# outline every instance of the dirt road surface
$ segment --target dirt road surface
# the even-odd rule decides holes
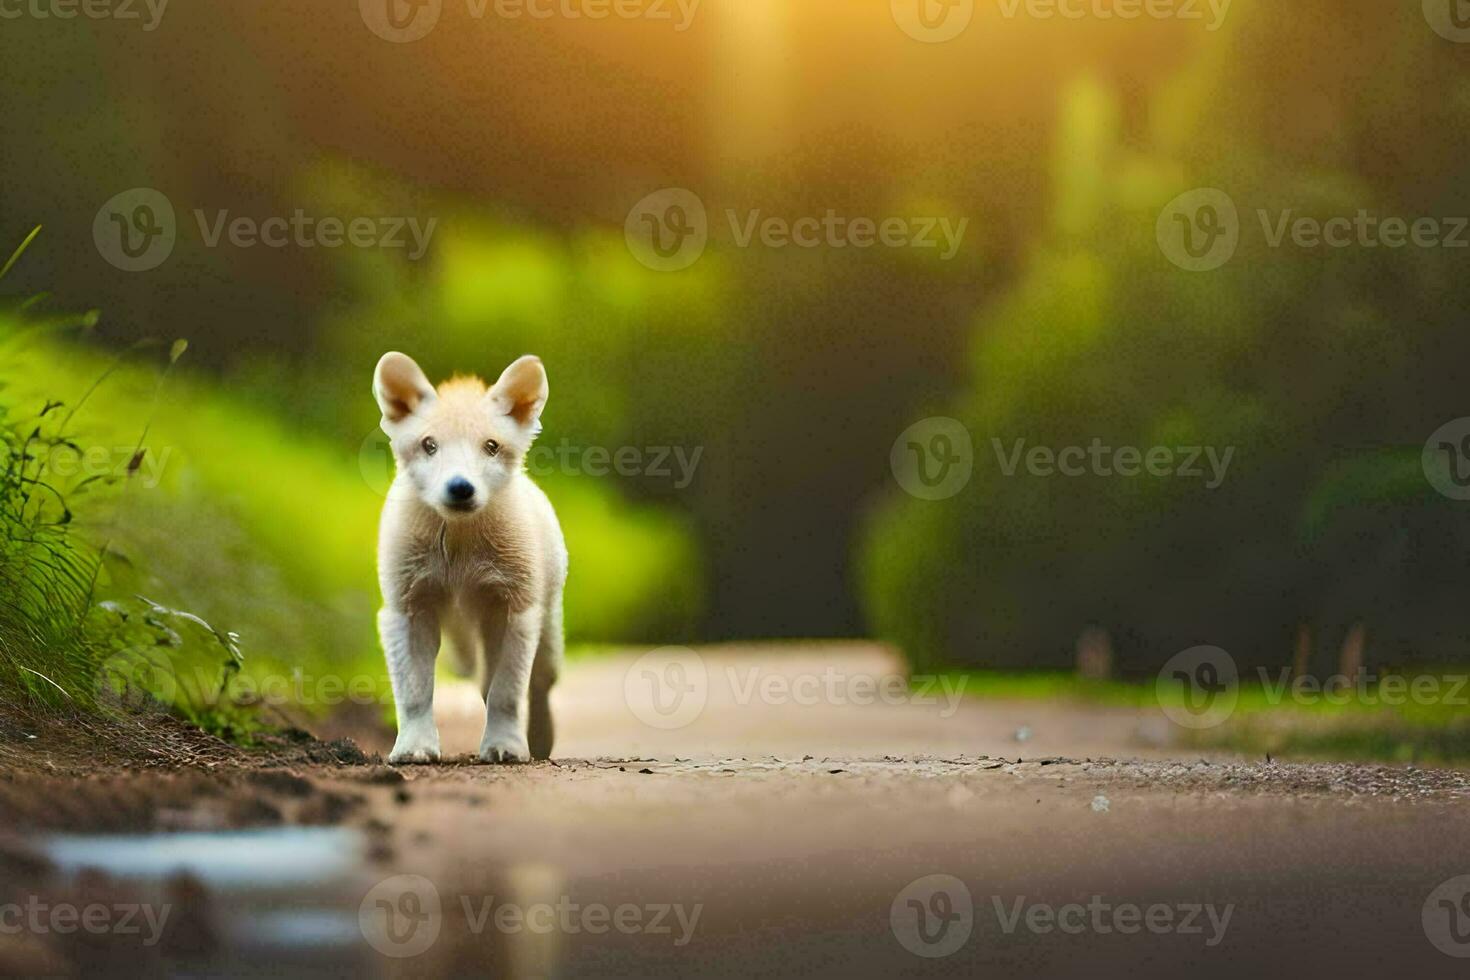
[[[555,762],[510,768],[470,764],[483,717],[469,685],[443,685],[437,698],[446,763],[391,771],[381,765],[309,766],[251,776],[217,795],[191,777],[149,776],[148,827],[207,831],[193,834],[43,838],[46,856],[69,881],[96,867],[207,924],[208,943],[172,938],[127,961],[112,954],[87,969],[263,975],[438,976],[1239,977],[1253,974],[1463,976],[1470,965],[1470,779],[1462,771],[1247,760],[1179,751],[1166,718],[1129,709],[990,703],[935,689],[916,699],[886,685],[902,668],[880,647],[852,645],[622,655],[572,663],[555,697],[560,732]],[[244,793],[281,816],[273,828],[229,834]]]

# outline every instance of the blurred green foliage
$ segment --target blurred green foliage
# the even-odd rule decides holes
[[[0,616],[0,686],[90,703],[102,663],[136,643],[124,624],[157,620],[162,651],[200,720],[230,699],[215,652],[194,659],[168,623],[175,606],[235,631],[244,666],[240,683],[281,682],[298,674],[367,678],[386,692],[373,626],[377,597],[375,561],[376,521],[391,470],[374,431],[377,412],[366,376],[352,386],[356,407],[342,413],[347,437],[333,439],[291,414],[290,403],[304,388],[235,387],[177,369],[163,385],[157,345],[137,345],[116,357],[83,338],[64,339],[61,333],[89,332],[95,316],[82,323],[13,311],[0,316],[0,422],[6,423],[6,468],[44,480],[52,497],[6,510],[0,559],[6,608],[20,611],[8,633]],[[544,481],[566,531],[575,560],[567,591],[568,629],[572,641],[623,642],[687,631],[703,599],[692,536],[679,520],[649,506],[629,504],[605,481],[553,477]],[[348,387],[345,376],[323,372],[316,409]],[[100,634],[67,638],[74,624],[94,621],[108,628]],[[43,552],[31,546],[38,530],[55,538]],[[55,575],[41,574],[41,559],[60,564]],[[34,499],[20,478],[7,485]]]
[[[154,34],[33,21],[0,35],[0,77],[15,138],[0,147],[0,216],[53,229],[19,271],[33,285],[100,305],[114,347],[164,330],[191,336],[203,429],[236,429],[251,458],[291,459],[283,482],[219,468],[186,512],[168,516],[222,542],[175,560],[203,582],[216,552],[270,548],[258,588],[319,601],[323,648],[366,649],[372,590],[360,581],[374,500],[309,505],[355,481],[351,459],[382,470],[367,379],[384,349],[405,349],[436,375],[493,372],[527,350],[546,358],[552,387],[543,446],[702,450],[694,482],[553,472],[544,479],[573,532],[572,635],[586,641],[883,634],[926,664],[1065,664],[1084,625],[1106,625],[1128,670],[1199,640],[1278,663],[1301,623],[1330,657],[1350,622],[1368,623],[1373,658],[1450,660],[1466,655],[1455,621],[1466,576],[1462,508],[1429,492],[1416,468],[1417,449],[1440,423],[1467,414],[1464,254],[1450,250],[1267,248],[1255,214],[1447,216],[1470,213],[1462,176],[1470,145],[1469,49],[1436,35],[1418,4],[1235,0],[1220,32],[1174,18],[1008,18],[991,6],[953,43],[923,46],[898,30],[885,4],[819,3],[710,5],[688,33],[561,19],[510,30],[437,31],[408,51],[372,36],[350,9],[177,6]],[[998,478],[990,439],[1063,447],[1097,437],[1113,445],[1209,445],[1236,450],[1225,486],[1209,493],[1187,480]],[[262,219],[299,210],[318,216],[399,215],[437,222],[427,255],[352,249],[206,247],[194,211]],[[965,245],[950,263],[920,249],[734,247],[727,216],[797,217],[846,215],[968,218]],[[943,412],[970,426],[981,470],[962,496],[937,504],[896,498],[886,452],[909,422]],[[1237,200],[1246,236],[1233,263],[1211,274],[1186,275],[1162,258],[1153,231],[1162,204],[1198,186],[1222,187]],[[169,262],[141,276],[108,266],[90,237],[99,205],[128,186],[156,187],[174,203],[182,232]],[[640,267],[621,241],[634,202],[671,184],[697,192],[710,212],[711,246],[694,268],[667,275]],[[279,616],[270,647],[288,641],[297,612],[270,601]],[[341,533],[306,520],[343,513]],[[329,538],[300,557],[292,544]]]
[[[1447,125],[1446,106],[1465,105],[1470,83],[1463,73],[1444,75],[1441,48],[1416,17],[1377,10],[1342,14],[1361,29],[1341,57],[1369,47],[1392,52],[1395,81],[1367,71],[1306,99],[1266,97],[1296,68],[1292,57],[1324,32],[1316,9],[1241,4],[1220,47],[1155,95],[1130,123],[1107,85],[1082,78],[1064,102],[1051,178],[1054,207],[1017,284],[975,323],[966,392],[954,400],[934,399],[914,414],[953,415],[974,437],[975,475],[962,494],[938,503],[894,495],[872,519],[860,561],[873,624],[921,665],[1068,666],[1080,632],[1095,625],[1110,631],[1122,671],[1143,672],[1196,643],[1224,646],[1245,666],[1290,664],[1298,628],[1311,628],[1320,666],[1332,662],[1353,623],[1368,625],[1371,658],[1379,663],[1440,662],[1468,657],[1460,608],[1470,580],[1470,510],[1434,491],[1421,469],[1420,449],[1439,424],[1466,414],[1465,307],[1470,298],[1465,252],[1447,248],[1272,248],[1261,224],[1287,210],[1313,217],[1470,215],[1467,189],[1448,183],[1407,183],[1367,149],[1445,160],[1470,148],[1464,116]],[[1097,437],[1108,446],[1234,448],[1233,464],[1222,487],[1184,478],[1004,475],[998,446],[1088,446]],[[1240,208],[1241,242],[1233,261],[1215,272],[1186,273],[1166,260],[1155,237],[1155,220],[1171,199],[1198,186],[1226,189]]]

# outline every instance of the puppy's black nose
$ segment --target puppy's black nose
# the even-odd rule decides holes
[[[447,493],[451,501],[462,503],[470,501],[475,496],[475,488],[469,481],[463,478],[454,478],[447,486]]]

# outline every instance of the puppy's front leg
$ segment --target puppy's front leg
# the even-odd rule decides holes
[[[433,715],[434,671],[440,640],[440,629],[437,615],[424,612],[407,613],[385,607],[379,614],[379,628],[394,694],[398,723],[397,739],[388,761],[393,764],[436,762],[440,757],[440,741]]]
[[[527,736],[527,704],[530,678],[541,630],[542,611],[538,606],[520,611],[509,609],[498,654],[486,693],[486,725],[479,754],[481,759],[488,762],[528,762],[530,758]]]

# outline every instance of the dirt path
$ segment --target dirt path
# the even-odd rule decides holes
[[[157,776],[152,792],[175,821],[209,827],[208,802],[236,814],[242,793],[279,812],[284,829],[212,843],[204,853],[150,859],[193,869],[199,917],[214,923],[212,938],[189,962],[234,973],[421,976],[1243,976],[1245,971],[1462,976],[1470,949],[1470,878],[1470,824],[1470,778],[1451,770],[1260,763],[1176,753],[1165,721],[1129,710],[955,701],[936,689],[933,703],[885,703],[872,684],[898,667],[877,647],[815,647],[799,651],[705,650],[690,657],[619,657],[574,663],[557,695],[560,735],[556,763],[498,769],[459,762],[395,771],[368,765],[253,774],[222,795]],[[473,751],[481,723],[473,689],[443,688],[438,704],[446,753]],[[81,854],[51,853],[63,870],[99,859],[80,842]],[[115,864],[130,850],[111,841],[101,855]]]

